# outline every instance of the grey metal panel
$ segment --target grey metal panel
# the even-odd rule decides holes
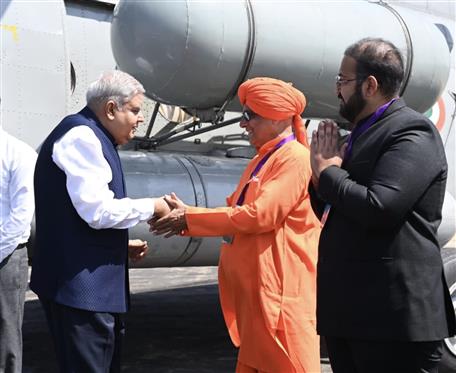
[[[121,0],[116,7],[112,27],[112,45],[114,55],[120,67],[138,77],[146,87],[148,95],[160,101],[190,108],[202,109],[222,105],[241,70],[248,38],[247,10],[244,2],[130,2]],[[352,43],[366,36],[383,37],[392,41],[403,51],[407,52],[406,34],[397,17],[385,7],[378,4],[361,1],[352,3],[340,2],[286,2],[280,3],[255,1],[253,7],[257,35],[255,55],[249,76],[273,76],[293,83],[307,95],[308,106],[304,115],[308,117],[337,117],[338,103],[334,90],[334,77],[337,73],[344,49]],[[432,106],[445,84],[442,77],[448,74],[449,51],[442,48],[443,37],[432,29],[436,27],[421,16],[417,22],[409,9],[397,8],[410,24],[415,54],[422,60],[412,66],[411,87],[420,87],[419,94],[411,94],[407,90],[407,99],[410,106],[422,111]],[[419,32],[419,26],[428,31]],[[237,109],[232,104],[229,109]]]
[[[191,161],[200,176],[202,185],[205,192],[206,207],[218,207],[226,205],[226,197],[230,195],[235,189],[239,181],[240,176],[246,165],[249,160],[243,159],[228,159],[223,157],[193,156],[186,156],[186,158]],[[221,243],[221,239],[217,237],[205,237],[199,245],[198,250],[193,254],[192,258],[185,263],[185,265],[214,265],[218,264],[219,250]]]
[[[227,201],[224,199],[234,191],[239,181],[243,169],[247,163],[246,159],[228,160],[228,158],[208,156],[186,156],[194,165],[201,177],[202,182],[206,195],[206,207],[214,207],[225,206]],[[236,167],[229,166],[234,163]]]
[[[64,115],[69,92],[69,83],[68,62],[66,58],[63,28],[63,17],[64,11],[63,2],[24,2],[14,1],[9,3],[1,2],[1,17],[2,32],[1,55],[2,79],[1,89],[2,103],[1,109],[2,124],[10,133],[24,140],[34,147],[38,146],[48,133],[50,128],[57,124],[54,118],[60,118]]]
[[[69,58],[75,69],[76,83],[74,91],[71,95],[69,105],[68,112],[75,112],[80,110],[86,104],[85,95],[89,84],[100,76],[101,72],[116,68],[116,64],[111,50],[110,41],[110,29],[112,17],[112,9],[98,6],[91,1],[82,3],[78,2],[66,2],[65,32],[68,48]]]
[[[418,10],[428,14],[437,15],[435,16],[443,17],[454,20],[456,13],[456,3],[452,0],[418,0],[414,1],[406,0],[388,0],[388,4],[389,3],[393,5],[398,5],[412,9]]]
[[[186,169],[190,177],[194,193],[195,199],[194,205],[206,207],[206,198],[205,191],[202,185],[201,178],[197,170],[189,160],[184,157],[180,157],[176,156],[175,159],[177,159],[182,166]],[[181,254],[176,260],[176,264],[178,263],[183,265],[189,262],[198,250],[203,240],[201,237],[190,237],[187,245]]]
[[[422,14],[417,13],[411,9],[405,11],[401,11],[401,15],[406,23],[411,36],[413,48],[413,66],[409,83],[404,94],[404,98],[407,103],[414,103],[413,106],[417,111],[424,112],[429,109],[442,92],[447,82],[450,71],[450,55],[448,47],[443,35],[433,22],[423,22]],[[434,99],[430,102],[421,98],[426,95]]]
[[[442,211],[442,219],[441,224],[438,229],[438,238],[439,242],[442,247],[454,237],[456,228],[456,217],[455,213],[456,207],[456,201],[454,197],[447,190],[445,193],[443,206]]]
[[[8,12],[11,10],[17,14],[20,21],[20,28],[30,28],[36,33],[58,34],[63,35],[62,28],[62,21],[63,1],[56,0],[50,1],[24,1],[12,0],[9,8],[4,15],[8,20],[9,16]]]

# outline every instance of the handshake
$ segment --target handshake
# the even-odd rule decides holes
[[[149,227],[150,225],[149,231],[157,235],[165,235],[166,238],[170,237],[174,235],[178,235],[187,228],[187,224],[185,214],[187,207],[176,195],[175,193],[171,193],[171,195],[164,195],[163,197],[155,199],[155,209],[154,216],[148,221]]]
[[[163,235],[167,238],[172,236],[181,234],[181,232],[187,228],[185,213],[187,206],[173,193],[170,195],[164,195],[163,197],[155,199],[155,203],[154,216],[147,222],[150,226],[149,231],[157,235]],[[131,261],[136,262],[144,258],[148,249],[148,242],[138,239],[130,239],[128,247],[128,254]]]

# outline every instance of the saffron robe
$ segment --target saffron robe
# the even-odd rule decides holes
[[[222,244],[219,265],[219,280],[220,300],[226,324],[233,343],[240,348],[238,360],[244,364],[269,373],[320,372],[319,338],[316,332],[316,266],[320,224],[312,211],[307,187],[311,177],[309,150],[297,141],[288,142],[273,153],[255,177],[251,178],[251,173],[264,156],[274,148],[284,137],[279,137],[264,144],[246,168],[236,190],[227,200],[228,207],[213,208],[188,207],[186,211],[187,230],[184,234],[195,236],[232,236],[232,242]],[[242,206],[235,205],[246,183],[250,183]]]

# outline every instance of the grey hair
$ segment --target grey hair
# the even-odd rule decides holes
[[[98,79],[90,84],[87,91],[86,96],[87,105],[91,108],[96,108],[100,105],[109,100],[113,100],[116,104],[117,108],[121,109],[123,105],[130,101],[135,96],[138,94],[144,94],[145,90],[141,83],[140,83],[130,75],[124,72],[117,70],[104,72]]]

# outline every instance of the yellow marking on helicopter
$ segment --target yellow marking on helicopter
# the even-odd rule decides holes
[[[20,41],[19,40],[18,30],[17,26],[13,25],[6,25],[0,24],[0,28],[3,30],[10,32],[11,32],[13,40],[16,42]]]

